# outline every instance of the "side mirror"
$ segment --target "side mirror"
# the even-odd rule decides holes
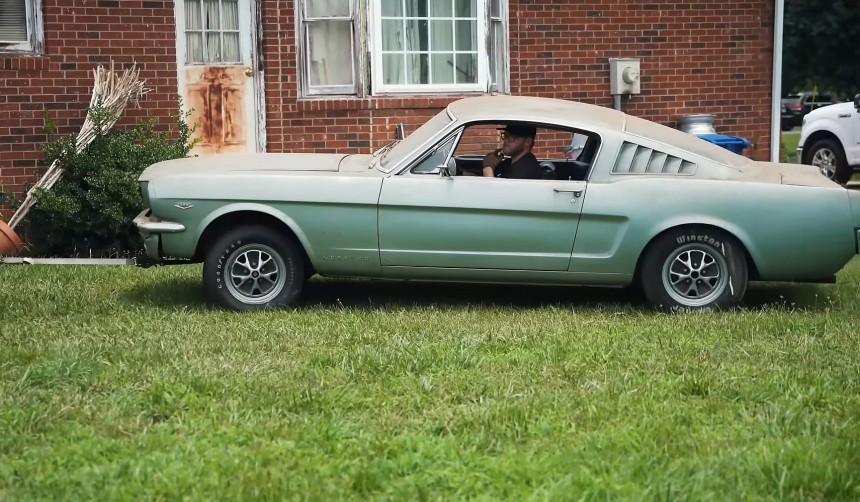
[[[860,94],[856,94],[854,98],[854,106],[859,112],[860,110]]]
[[[456,162],[453,157],[448,160],[446,165],[442,165],[438,166],[440,175],[442,177],[452,177],[456,176]]]

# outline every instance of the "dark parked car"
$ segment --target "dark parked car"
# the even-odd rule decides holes
[[[801,92],[790,94],[782,99],[781,122],[781,126],[782,130],[787,131],[802,124],[803,117],[811,111],[820,107],[832,104],[838,102],[833,100],[831,93],[817,93],[810,91]]]

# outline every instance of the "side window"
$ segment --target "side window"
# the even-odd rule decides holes
[[[559,127],[547,124],[515,123],[494,123],[470,123],[465,129],[454,151],[459,176],[482,176],[484,156],[491,152],[501,150],[506,158],[516,156],[520,143],[515,133],[506,132],[509,126],[531,128],[535,134],[530,149],[541,169],[540,177],[544,179],[567,180],[585,180],[600,142],[599,136],[592,132]],[[504,173],[518,170],[506,171],[507,167],[503,167],[499,174],[502,177],[509,177]]]
[[[457,134],[451,136],[436,146],[433,150],[410,169],[409,172],[413,174],[439,174],[440,170],[440,166],[445,165],[448,159],[454,144],[457,138]]]
[[[0,5],[0,52],[8,51],[12,52],[39,53],[43,52],[44,39],[42,13],[42,0],[1,0]]]

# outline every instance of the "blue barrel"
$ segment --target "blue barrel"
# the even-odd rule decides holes
[[[744,138],[735,136],[719,134],[703,134],[697,136],[704,140],[717,145],[742,156],[743,150],[751,145],[750,141]]]

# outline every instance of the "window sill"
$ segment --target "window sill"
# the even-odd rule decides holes
[[[343,96],[306,97],[298,99],[296,105],[298,111],[354,110],[417,109],[439,109],[443,108],[452,102],[462,98],[484,95],[486,93],[457,93],[459,94],[431,95],[420,95],[400,96],[394,95],[361,97]]]
[[[31,70],[40,71],[47,70],[50,65],[50,58],[41,54],[16,52],[5,52],[0,48],[0,70],[19,70],[24,71]]]

